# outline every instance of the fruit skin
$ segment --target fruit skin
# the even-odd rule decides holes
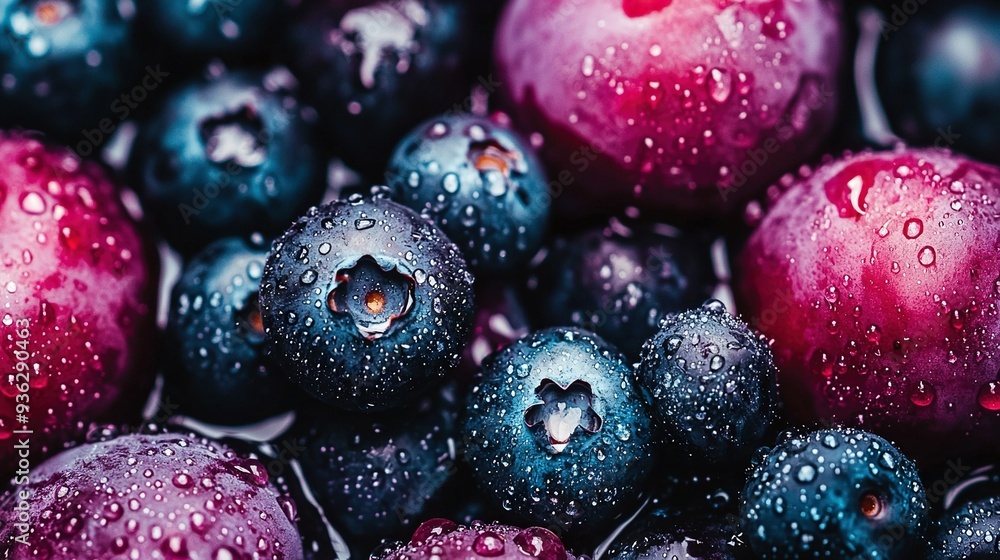
[[[928,524],[928,503],[914,463],[881,437],[851,428],[829,428],[800,436],[791,435],[768,452],[755,466],[743,490],[741,513],[744,534],[753,550],[762,560],[820,558],[911,559],[919,547]]]
[[[1000,68],[990,61],[1000,55],[1000,11],[994,2],[958,0],[924,6],[902,25],[884,28],[887,39],[880,48],[876,73],[879,96],[896,133],[914,145],[948,147],[986,161],[1000,162],[1000,103],[994,93],[1000,85]]]
[[[961,505],[946,515],[939,523],[935,534],[931,539],[931,550],[928,560],[969,560],[994,558],[997,552],[997,537],[1000,532],[1000,499],[993,497]]]
[[[655,334],[660,321],[668,314],[697,306],[711,296],[716,280],[711,263],[709,243],[699,234],[684,232],[665,224],[644,225],[627,223],[614,219],[603,227],[555,238],[546,249],[545,256],[532,271],[525,289],[526,307],[534,324],[540,326],[571,325],[594,331],[619,348],[632,360],[637,360],[643,343]]]
[[[299,559],[303,554],[298,533],[285,512],[288,506],[269,485],[266,468],[259,461],[240,457],[227,447],[203,438],[179,434],[133,434],[71,448],[32,469],[30,482],[0,495],[0,535],[3,543],[12,543],[11,558],[17,560],[40,557],[62,560],[122,557],[131,553],[150,560],[182,558],[236,558]],[[15,507],[27,504],[28,546],[13,542],[23,532],[16,526],[24,517]],[[18,493],[28,491],[30,499],[24,501]]]
[[[493,273],[511,272],[523,266],[539,249],[549,221],[550,197],[544,169],[527,142],[506,126],[482,117],[467,115],[444,115],[428,120],[409,133],[396,148],[388,166],[386,178],[394,200],[432,218],[463,251],[470,266],[478,272]]]
[[[169,0],[149,0],[138,5],[138,20],[143,29],[155,37],[158,45],[166,45],[172,50],[189,55],[206,56],[237,56],[253,53],[266,43],[267,34],[273,32],[275,21],[286,12],[286,0],[242,0],[238,3],[202,3],[199,8],[192,8],[193,4],[173,2]]]
[[[293,17],[286,31],[287,63],[303,81],[307,98],[317,109],[324,123],[323,129],[347,165],[370,176],[381,175],[395,145],[411,129],[425,119],[447,110],[464,110],[472,80],[468,66],[475,42],[470,24],[472,4],[453,0],[320,0],[307,3]]]
[[[733,560],[748,558],[743,546],[736,546],[738,529],[721,516],[702,513],[689,513],[679,514],[670,507],[656,509],[644,513],[628,527],[625,533],[616,538],[607,550],[606,557],[610,560]]]
[[[827,163],[791,187],[770,210],[748,242],[737,268],[741,306],[751,325],[772,339],[783,399],[791,415],[802,421],[827,420],[855,424],[893,439],[912,457],[927,460],[992,449],[1000,439],[1000,416],[989,407],[1000,407],[989,395],[1000,364],[997,300],[1000,275],[1000,228],[994,204],[1000,196],[1000,169],[942,152],[903,149],[895,152],[862,153]]]
[[[261,420],[290,409],[295,391],[264,355],[264,330],[260,318],[258,291],[268,249],[260,235],[249,239],[226,238],[215,241],[188,261],[180,278],[173,289],[166,334],[169,340],[168,365],[165,371],[167,393],[177,397],[181,407],[180,413],[218,424],[239,425]]]
[[[575,560],[574,556],[568,552],[558,536],[546,529],[539,527],[529,527],[525,529],[503,524],[474,522],[471,526],[458,525],[448,519],[437,518],[426,521],[417,528],[410,542],[373,553],[372,560],[430,560],[437,557],[443,560],[477,560],[481,558],[496,558],[500,560],[524,560],[531,557],[540,560]]]
[[[445,389],[423,397],[406,408],[376,415],[360,415],[356,413],[314,413],[300,421],[296,429],[296,442],[301,451],[299,461],[306,481],[334,526],[353,545],[367,544],[366,554],[382,539],[403,538],[421,522],[443,512],[449,495],[466,495],[467,489],[456,485],[458,469],[456,450],[458,411],[461,400],[454,386],[449,384]]]
[[[82,161],[70,151],[33,134],[0,132],[0,287],[0,371],[7,372],[0,397],[0,444],[15,445],[13,430],[24,430],[17,404],[26,404],[33,464],[83,435],[89,421],[126,421],[137,416],[152,383],[151,362],[155,347],[155,317],[158,262],[156,253],[119,200],[118,187],[97,163]],[[12,473],[19,458],[13,452],[0,453],[0,478]]]
[[[3,84],[4,101],[0,109],[0,125],[38,129],[75,145],[90,146],[79,150],[80,156],[89,156],[97,147],[84,136],[86,128],[94,137],[102,133],[98,128],[104,116],[119,121],[119,111],[128,110],[119,98],[130,89],[131,82],[137,74],[135,51],[131,47],[133,36],[132,16],[120,12],[116,3],[103,0],[58,1],[45,3],[4,0],[0,2],[0,25],[4,39],[0,44],[0,74],[7,76]]]
[[[409,209],[385,198],[384,190],[367,199],[358,196],[312,208],[275,241],[265,266],[260,295],[262,314],[271,355],[290,379],[318,399],[346,410],[384,410],[404,404],[443,376],[458,362],[470,332],[474,307],[473,282],[459,251],[436,226]],[[339,297],[338,287],[345,289],[342,312],[334,312],[329,303]],[[360,279],[357,283],[337,279],[342,273]],[[367,306],[371,294],[382,298],[370,300],[379,311]]]
[[[484,360],[480,378],[469,397],[464,422],[465,460],[472,468],[477,484],[519,522],[544,524],[571,535],[582,536],[610,526],[616,517],[638,502],[656,458],[648,413],[632,381],[631,370],[620,352],[592,333],[571,328],[555,328],[529,334]],[[558,422],[563,405],[567,424]]]
[[[773,355],[765,339],[752,331],[743,321],[730,315],[723,303],[712,299],[697,309],[668,316],[661,324],[659,332],[644,344],[641,362],[636,373],[636,382],[654,419],[669,445],[692,464],[726,466],[743,463],[758,449],[769,429],[776,423],[779,400]]]
[[[130,172],[142,198],[169,243],[183,253],[191,254],[215,239],[230,236],[246,236],[256,232],[277,235],[310,205],[319,201],[323,189],[322,158],[311,139],[312,130],[294,96],[295,80],[285,69],[269,71],[234,71],[203,79],[189,81],[167,96],[149,121],[142,124],[129,163]]]
[[[516,0],[507,3],[496,37],[495,56],[502,96],[520,130],[540,132],[546,140],[541,152],[553,176],[558,176],[568,195],[557,200],[565,212],[605,214],[636,199],[643,208],[693,222],[699,218],[730,213],[816,150],[835,119],[842,36],[839,2],[824,0],[771,0],[749,3],[690,0],[562,0],[547,2]]]

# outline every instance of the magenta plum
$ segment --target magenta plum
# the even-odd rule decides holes
[[[1000,197],[1000,169],[945,152],[900,149],[892,152],[858,154],[827,163],[788,189],[764,218],[742,254],[739,293],[753,325],[772,338],[786,406],[800,421],[828,420],[853,424],[895,440],[912,456],[924,459],[984,450],[1000,443],[1000,367],[998,298],[1000,294],[1000,225],[997,202]]]
[[[0,541],[11,545],[10,559],[45,558],[52,560],[79,560],[85,558],[140,558],[152,560],[223,559],[297,560],[303,557],[299,535],[288,513],[296,511],[293,503],[270,487],[266,466],[254,459],[241,457],[224,446],[202,438],[166,433],[162,434],[135,434],[73,448],[49,459],[33,472],[31,483],[0,495]]]
[[[667,209],[676,215],[716,215],[731,211],[811,153],[832,125],[837,103],[836,86],[842,39],[839,2],[828,0],[769,0],[750,2],[727,0],[512,0],[507,6],[497,34],[495,56],[504,96],[521,131],[541,133],[551,173],[568,192],[575,211],[605,209],[635,197],[648,209]]]
[[[90,421],[120,419],[141,407],[152,378],[149,362],[153,340],[157,260],[119,199],[119,189],[96,163],[83,162],[69,150],[49,145],[34,136],[18,133],[0,133],[0,334],[0,371],[4,372],[4,382],[0,388],[0,445],[13,445],[13,430],[32,430],[31,446],[35,461],[81,435]],[[5,446],[0,454],[0,474],[10,474],[17,457]]]

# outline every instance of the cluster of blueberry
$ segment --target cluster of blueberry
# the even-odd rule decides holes
[[[110,0],[0,0],[0,416],[0,556],[13,559],[374,560],[800,560],[1000,559],[1000,323],[1000,7],[986,0]]]

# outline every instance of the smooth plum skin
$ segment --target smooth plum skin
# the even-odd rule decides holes
[[[44,143],[38,136],[0,132],[0,287],[0,371],[4,372],[0,401],[0,474],[4,478],[13,471],[18,459],[8,446],[17,441],[12,431],[24,429],[17,416],[24,412],[31,435],[32,461],[37,461],[83,435],[88,422],[125,420],[138,413],[152,382],[151,359],[154,345],[155,291],[159,265],[156,255],[119,199],[118,187],[95,162],[83,162],[69,150]],[[26,364],[31,373],[26,378],[13,376],[24,371]],[[30,405],[26,412],[17,409],[18,403]],[[17,395],[27,392],[28,402]],[[28,391],[18,390],[27,381]]]
[[[502,94],[522,132],[540,131],[545,140],[543,151],[552,175],[571,196],[558,202],[574,212],[604,212],[635,197],[648,209],[666,210],[685,217],[727,214],[811,153],[832,125],[837,105],[836,78],[839,71],[842,40],[839,3],[828,0],[744,2],[692,0],[659,1],[567,0],[544,2],[514,0],[507,5],[496,37],[495,57]]]
[[[945,152],[900,149],[894,152],[863,153],[828,163],[790,188],[763,220],[742,254],[738,290],[751,325],[773,339],[783,398],[791,414],[801,421],[825,420],[856,425],[897,441],[904,451],[921,460],[986,450],[1000,442],[1000,389],[995,384],[1000,363],[997,299],[1000,289],[1000,223],[995,202],[1000,194],[1000,169]]]

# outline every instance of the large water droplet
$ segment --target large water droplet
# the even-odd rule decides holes
[[[730,96],[732,89],[732,78],[730,72],[724,69],[714,68],[709,71],[709,80],[706,81],[711,98],[719,103],[725,102]]]
[[[978,396],[978,403],[985,409],[991,411],[1000,411],[1000,382],[991,382],[982,386]]]
[[[921,235],[923,231],[923,222],[919,219],[913,218],[906,221],[904,224],[903,232],[905,237],[909,239],[915,239]]]
[[[918,253],[918,262],[925,267],[931,267],[935,262],[936,258],[936,254],[934,249],[929,246],[924,246]]]

